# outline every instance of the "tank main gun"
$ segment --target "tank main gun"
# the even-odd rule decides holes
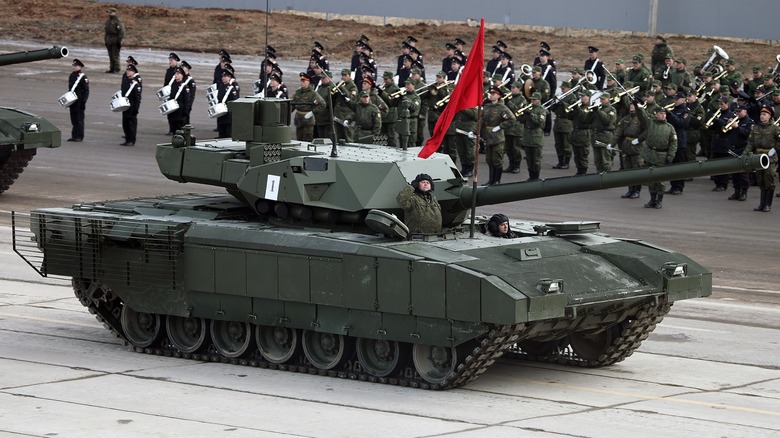
[[[68,47],[53,46],[53,48],[30,51],[23,51],[5,54],[0,54],[0,66],[32,62],[49,59],[57,59],[67,57],[69,52]]]

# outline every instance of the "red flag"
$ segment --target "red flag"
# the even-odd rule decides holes
[[[483,100],[483,82],[482,84],[484,57],[484,18],[482,18],[478,35],[469,54],[469,58],[459,80],[451,94],[449,102],[436,123],[433,133],[419,153],[417,157],[427,158],[439,148],[455,114],[460,110],[477,107]]]

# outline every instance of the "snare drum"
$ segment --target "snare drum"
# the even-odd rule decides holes
[[[159,110],[162,115],[167,115],[179,109],[179,105],[177,101],[175,100],[169,100],[160,105]]]
[[[156,94],[159,100],[164,101],[168,100],[170,96],[171,89],[171,85],[167,85],[157,90]]]
[[[122,112],[130,108],[130,103],[129,99],[125,97],[120,95],[119,97],[115,97],[110,103],[110,108],[112,112]]]
[[[208,94],[206,95],[208,106],[210,107],[219,103],[219,101],[216,94]]]
[[[68,107],[74,103],[78,100],[78,97],[75,92],[71,91],[69,91],[64,94],[58,99],[59,103],[64,107]]]
[[[119,91],[118,91],[112,95],[111,100],[112,101],[118,98],[123,97],[121,90]]]
[[[228,113],[228,109],[226,103],[218,103],[208,108],[208,114],[210,118],[214,118],[222,116]]]

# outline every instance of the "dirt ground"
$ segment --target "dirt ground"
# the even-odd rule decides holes
[[[115,5],[84,0],[53,3],[47,0],[0,0],[0,14],[6,18],[0,24],[0,38],[38,41],[50,44],[103,46],[103,27],[109,6],[116,6],[127,29],[124,46],[128,48],[150,48],[176,51],[215,52],[224,47],[231,53],[246,55],[263,55],[266,40],[265,31],[266,16],[265,12],[215,9],[175,9],[162,7]],[[423,24],[404,26],[371,26],[354,21],[320,20],[287,14],[272,13],[269,17],[268,42],[277,49],[282,67],[286,59],[308,59],[312,42],[317,40],[324,45],[331,60],[346,62],[350,59],[354,42],[361,33],[368,35],[379,64],[394,65],[402,40],[408,35],[415,35],[430,70],[435,70],[445,54],[444,44],[459,36],[470,44],[476,36],[476,29],[465,24],[440,26]],[[552,48],[552,52],[560,70],[583,65],[588,44],[599,47],[602,61],[609,67],[613,67],[615,58],[627,60],[640,51],[649,57],[654,40],[646,36],[626,36],[604,35],[588,37],[574,37],[558,34],[523,31],[486,30],[486,57],[493,43],[500,38],[508,44],[517,64],[531,63],[538,49],[538,41],[546,41]],[[707,50],[716,44],[726,50],[744,76],[750,73],[753,65],[760,65],[765,69],[774,67],[780,48],[767,44],[692,37],[670,37],[669,42],[676,55],[687,57],[689,69],[707,59]]]

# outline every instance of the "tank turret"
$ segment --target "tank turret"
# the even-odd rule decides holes
[[[61,134],[58,128],[44,119],[34,114],[12,108],[0,107],[0,194],[8,189],[34,156],[38,148],[55,148],[61,146]],[[8,54],[0,54],[0,66],[66,57],[68,53],[68,48],[55,46],[49,49],[17,52]]]

